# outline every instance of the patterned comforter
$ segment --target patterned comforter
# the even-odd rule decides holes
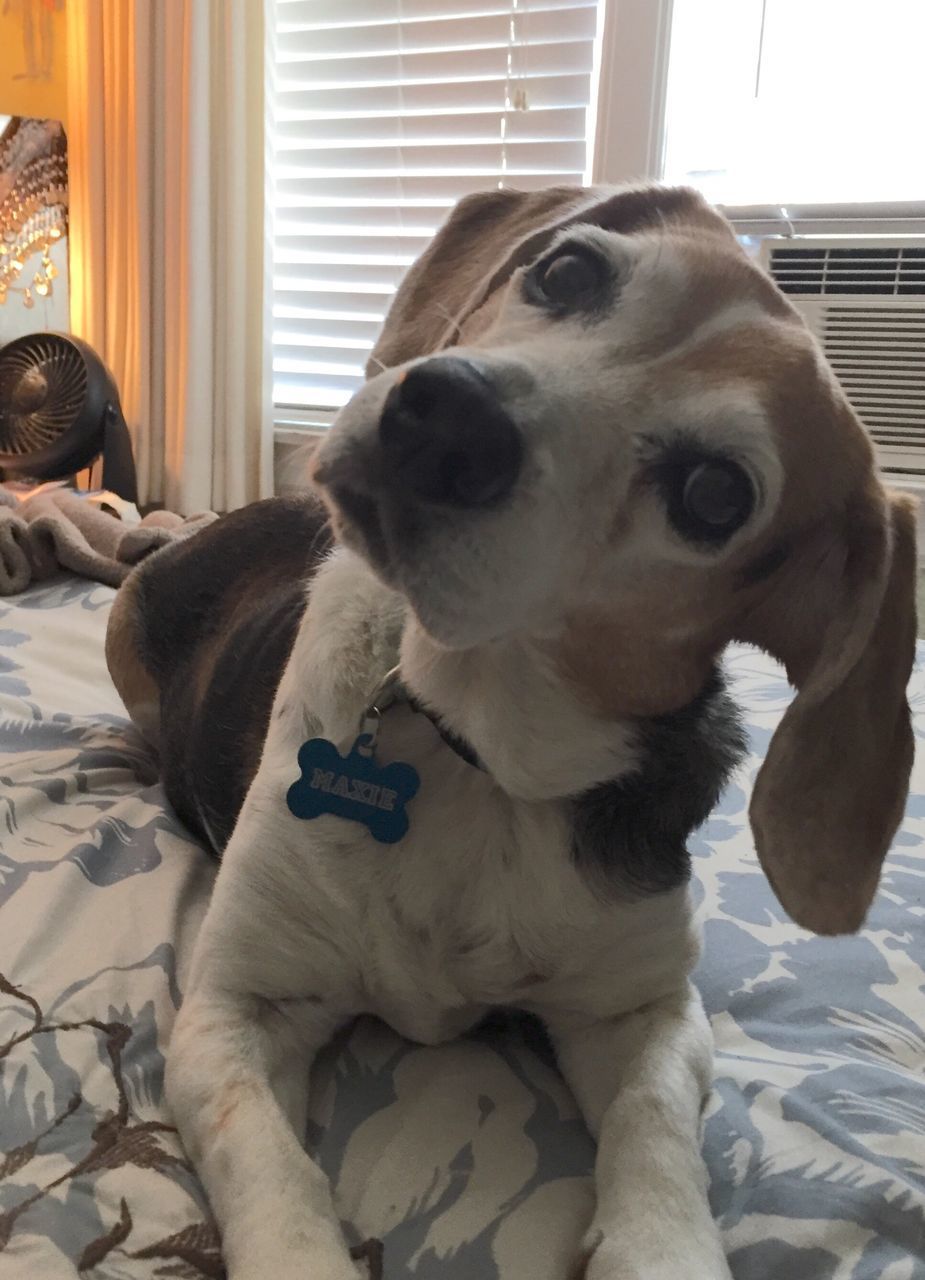
[[[112,590],[67,577],[0,603],[0,1276],[4,1280],[144,1280],[222,1276],[217,1237],[204,1199],[163,1106],[164,1057],[193,942],[215,869],[167,808],[148,751],[130,726],[106,673],[102,641]],[[835,940],[810,937],[786,919],[756,866],[745,817],[750,782],[790,694],[778,667],[752,650],[732,651],[728,663],[751,733],[751,758],[693,844],[706,944],[697,976],[718,1041],[716,1082],[703,1133],[714,1207],[737,1280],[925,1280],[925,774],[918,768],[904,826],[888,859],[882,890],[862,936]],[[560,1280],[591,1211],[593,1146],[541,1037],[529,1020],[500,1022],[447,1047],[416,1049],[374,1020],[363,1019],[331,1045],[313,1071],[309,1142],[331,1177],[348,1236],[383,1240],[385,1280]],[[911,693],[925,733],[925,682],[917,671]]]

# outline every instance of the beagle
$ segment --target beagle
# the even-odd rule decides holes
[[[318,499],[256,503],[142,563],[118,593],[106,642],[112,675],[134,719],[159,748],[168,795],[182,817],[223,859],[168,1054],[166,1095],[219,1223],[230,1280],[357,1280],[325,1177],[303,1148],[306,1066],[341,1024],[367,1011],[425,1045],[455,1037],[501,1005],[540,1017],[598,1146],[595,1211],[573,1273],[585,1280],[728,1280],[730,1273],[708,1205],[699,1147],[700,1110],[711,1083],[711,1031],[689,976],[699,949],[688,896],[687,835],[707,817],[744,745],[718,660],[733,638],[760,645],[783,662],[798,693],[771,742],[749,810],[758,857],[782,905],[805,927],[828,935],[861,927],[906,796],[913,747],[905,691],[914,651],[914,519],[908,503],[882,490],[869,441],[797,312],[740,249],[726,221],[690,189],[553,189],[533,194],[501,189],[464,199],[401,285],[362,386],[312,459]]]

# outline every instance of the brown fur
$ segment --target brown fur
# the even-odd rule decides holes
[[[367,376],[455,344],[462,334],[469,341],[491,318],[480,314],[484,308],[494,310],[502,290],[518,267],[534,259],[557,232],[574,223],[589,223],[626,234],[671,227],[678,235],[719,237],[734,247],[730,225],[692,189],[647,187],[633,189],[554,187],[533,193],[504,189],[474,194],[461,200],[428,248],[408,272],[394,300],[381,335],[366,367]],[[699,305],[697,290],[691,292],[693,305]]]
[[[886,507],[873,484],[847,511],[839,542],[821,550],[809,563],[792,571],[802,576],[791,595],[786,589],[748,621],[743,633],[783,659],[800,692],[777,730],[754,788],[750,818],[761,864],[786,909],[799,921],[820,934],[859,929],[876,888],[881,865],[902,815],[913,756],[913,738],[905,691],[915,647],[915,519],[911,502],[894,497]]]
[[[698,576],[699,597],[677,578],[668,590],[667,576],[622,597],[613,615],[576,619],[557,653],[561,671],[608,715],[653,716],[685,705],[702,686],[711,665],[731,637],[755,643],[783,662],[799,693],[775,735],[755,786],[750,816],[760,861],[783,905],[798,922],[820,934],[859,929],[875,890],[881,864],[902,815],[914,748],[905,689],[915,652],[915,519],[911,502],[896,497],[886,504],[873,476],[839,516],[806,532],[781,567],[755,586],[736,590],[733,573],[717,573],[714,593]]]
[[[520,239],[546,222],[554,226],[570,211],[594,202],[594,194],[576,187],[553,187],[537,192],[525,193],[506,189],[474,194],[461,200],[453,209],[446,224],[407,273],[391,307],[386,325],[367,365],[367,377],[452,343],[452,322],[462,315],[473,293]]]
[[[167,796],[187,825],[221,852],[260,757],[276,687],[305,604],[305,585],[332,543],[324,512],[315,499],[308,497],[256,503],[224,517],[186,541],[173,544],[141,563],[116,597],[107,638],[107,659],[116,685],[139,728],[158,745]]]
[[[156,680],[144,664],[142,637],[143,618],[138,600],[139,572],[137,568],[123,584],[115,597],[108,621],[105,645],[106,660],[114,684],[123,702],[133,719],[153,743],[157,741],[159,730],[160,691]]]
[[[693,575],[671,567],[622,592],[613,612],[574,619],[556,653],[560,669],[606,715],[652,715],[684,706],[702,684],[711,664],[731,638],[754,642],[782,661],[800,693],[774,739],[755,788],[751,817],[759,858],[783,905],[796,920],[817,932],[830,933],[858,929],[875,890],[880,867],[902,813],[913,752],[905,688],[913,657],[915,629],[915,519],[909,500],[884,497],[869,442],[840,393],[804,343],[794,346],[783,333],[780,351],[735,344],[725,335],[684,358],[694,368],[722,367],[725,346],[736,371],[765,392],[787,478],[773,525],[739,557],[714,570]],[[765,557],[772,569],[750,580],[749,569]]]

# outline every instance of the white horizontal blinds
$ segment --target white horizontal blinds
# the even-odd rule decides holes
[[[586,166],[587,136],[598,0],[275,0],[274,151],[275,223],[273,297],[274,398],[277,405],[332,409],[343,405],[363,379],[363,368],[398,282],[461,195],[503,185],[529,190],[557,182],[581,183]]]

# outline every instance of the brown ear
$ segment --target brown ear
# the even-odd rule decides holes
[[[432,242],[404,277],[366,367],[367,377],[410,360],[445,348],[474,335],[476,317],[518,268],[534,259],[560,228],[586,222],[626,234],[648,228],[680,223],[731,237],[731,226],[692,189],[649,186],[626,189],[559,187],[529,192],[501,189],[467,196],[457,204]]]
[[[784,662],[798,693],[775,734],[754,788],[750,816],[758,857],[782,905],[800,925],[827,935],[858,930],[877,887],[881,865],[903,813],[914,750],[906,691],[915,651],[915,504],[901,497],[886,497],[873,479],[846,512],[842,532],[817,533],[779,590],[753,615],[743,637],[761,645]]]
[[[597,193],[577,187],[553,187],[535,192],[496,189],[463,197],[425,251],[409,270],[400,285],[366,369],[368,376],[450,345],[455,339],[455,323],[467,309],[467,304],[509,255],[512,247],[541,228],[554,227],[572,211],[596,202]]]

